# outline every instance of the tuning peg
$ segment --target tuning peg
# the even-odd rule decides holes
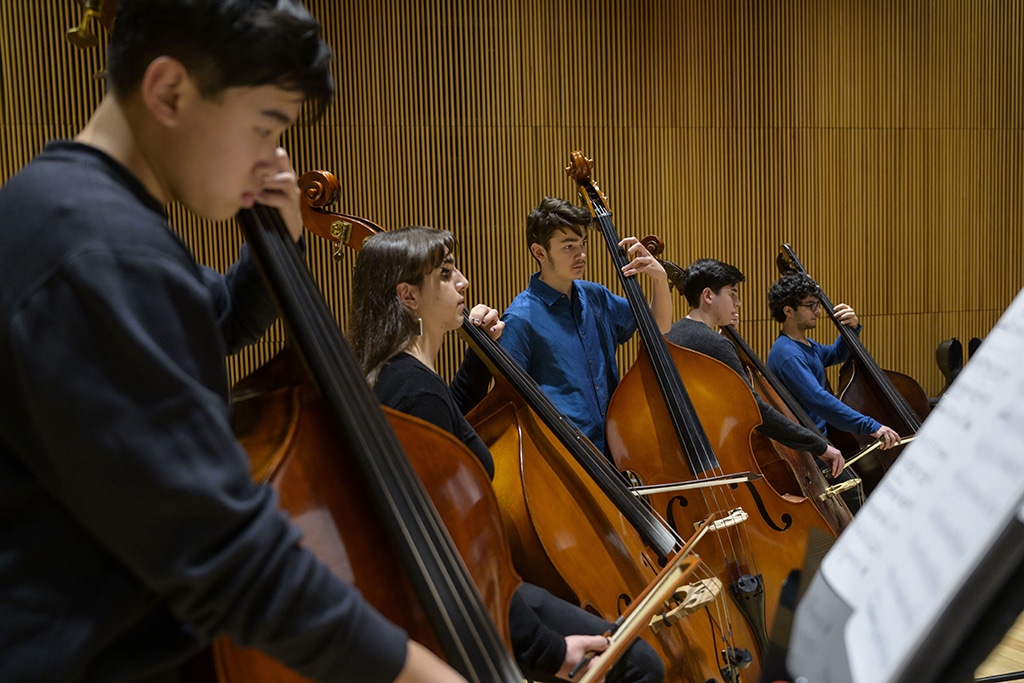
[[[66,38],[73,46],[83,49],[94,47],[98,42],[97,34],[94,30],[94,22],[103,22],[103,0],[79,0],[83,8],[83,14],[80,23],[76,28],[67,29]]]

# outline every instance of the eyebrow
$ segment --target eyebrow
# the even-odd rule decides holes
[[[266,117],[274,119],[285,126],[289,126],[293,124],[292,118],[279,110],[273,109],[266,109],[261,111],[261,114]]]

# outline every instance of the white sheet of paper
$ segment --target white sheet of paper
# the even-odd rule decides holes
[[[854,683],[883,683],[898,675],[917,646],[933,627],[942,609],[1010,520],[1024,514],[1024,365],[1024,292],[1018,295],[920,429],[913,443],[908,445],[854,520],[822,561],[822,577],[854,611],[845,626],[845,642]],[[806,619],[829,619],[808,608]]]

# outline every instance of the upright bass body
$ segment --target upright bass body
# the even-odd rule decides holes
[[[446,526],[460,527],[466,520],[445,521],[430,498],[427,485],[421,480],[379,405],[278,213],[259,204],[237,216],[250,248],[289,329],[292,346],[315,389],[285,385],[283,392],[253,392],[271,397],[273,409],[252,408],[256,416],[244,421],[245,408],[239,405],[240,438],[256,457],[258,467],[279,489],[293,519],[307,532],[306,543],[342,577],[351,579],[366,594],[382,591],[373,597],[382,605],[389,594],[410,595],[394,578],[393,567],[400,566],[416,597],[415,603],[404,600],[394,619],[403,624],[405,614],[422,615],[430,633],[417,626],[408,630],[437,649],[451,666],[472,682],[520,683],[522,677],[497,626],[508,618],[488,612],[466,564],[454,544]],[[220,641],[214,651],[218,673],[225,680],[288,680],[295,677],[273,669],[254,654]],[[378,524],[372,538],[343,535],[361,507],[364,521]],[[357,557],[373,555],[383,545],[395,554],[369,571],[357,571]],[[466,488],[468,468],[454,485],[441,484],[461,499],[472,497]],[[454,443],[430,449],[431,456],[462,445]],[[489,486],[482,486],[477,499],[485,501]],[[330,437],[317,442],[315,435],[326,430]],[[493,548],[485,554],[504,552],[506,546]],[[357,501],[356,508],[346,508],[350,498]]]
[[[634,530],[576,462],[566,454],[557,439],[511,389],[499,380],[496,386],[468,417],[494,456],[496,470],[494,484],[511,542],[514,563],[525,579],[613,623],[659,572],[655,559]],[[717,652],[723,645],[723,632],[709,617],[696,612],[655,633],[648,628],[643,636],[660,655],[666,667],[666,680],[687,683],[725,680]]]
[[[235,431],[249,455],[254,477],[273,486],[279,495],[282,508],[304,532],[304,543],[337,574],[356,586],[376,609],[409,632],[409,636],[445,656],[422,605],[359,480],[359,474],[341,444],[323,400],[308,381],[291,353],[287,350],[235,387]],[[519,579],[511,563],[508,543],[487,474],[469,451],[449,434],[409,416],[384,409],[460,554],[502,639],[509,647],[508,606]],[[273,682],[305,680],[263,655],[221,639],[213,647],[218,681]]]
[[[779,493],[795,502],[804,497],[814,504],[835,533],[839,533],[853,520],[851,510],[837,492],[830,487],[811,453],[789,447],[772,439],[757,430],[751,433],[751,447],[760,470],[771,485]],[[736,349],[742,367],[751,385],[764,403],[773,407],[788,419],[816,433],[818,429],[802,409],[792,403],[792,397],[739,333],[732,324],[721,327],[721,333],[731,339]],[[673,262],[659,258],[667,273],[670,287],[684,294],[685,270]],[[664,242],[655,235],[648,235],[641,240],[653,256],[658,257],[664,250]]]
[[[764,654],[767,647],[767,625],[772,621],[782,585],[791,570],[803,567],[808,534],[813,527],[831,535],[836,534],[809,500],[782,496],[762,479],[717,490],[713,487],[678,493],[663,493],[650,496],[653,505],[682,535],[694,529],[711,510],[728,515],[728,525],[709,533],[699,549],[702,559],[729,590],[730,621],[738,645]],[[635,476],[644,485],[691,482],[719,473],[757,472],[759,468],[751,448],[751,436],[761,417],[748,385],[727,365],[696,352],[669,344],[669,352],[683,379],[697,414],[719,463],[715,471],[695,472],[693,462],[670,427],[672,421],[665,403],[659,400],[657,372],[643,349],[614,393],[608,410],[607,439],[616,467]]]
[[[800,492],[815,504],[822,515],[836,533],[840,534],[853,519],[852,511],[842,497],[849,496],[853,503],[858,503],[859,491],[844,492],[847,485],[859,486],[859,479],[851,477],[840,486],[829,486],[825,473],[820,471],[813,455],[808,452],[790,448],[758,434],[751,435],[755,452],[761,465],[774,454],[778,457],[778,462],[786,463]],[[778,378],[754,352],[734,327],[730,324],[721,330],[733,340],[749,380],[763,401],[792,421],[815,433],[821,434],[816,425],[795,400]],[[772,470],[778,471],[778,467],[772,465]]]
[[[794,449],[772,440],[755,431],[751,436],[753,449],[762,470],[779,493],[805,497],[817,507],[822,516],[836,534],[841,533],[854,519],[850,509],[839,495],[831,491],[824,475],[820,472],[812,454],[806,451]],[[751,380],[762,399],[791,419],[795,419],[785,403],[763,377],[748,367]]]
[[[852,357],[841,366],[836,394],[842,402],[861,413],[869,416],[894,429],[903,437],[915,435],[931,409],[926,392],[915,380],[907,375],[891,370],[881,370],[885,378],[884,387],[880,387],[873,370],[857,357]],[[871,439],[830,428],[830,435],[843,451],[851,451],[866,445]],[[901,449],[897,447],[888,451],[874,451],[881,463],[883,472],[891,466]],[[898,398],[899,406],[894,408],[893,389]],[[909,418],[903,406],[910,408]],[[871,488],[877,483],[878,473]]]
[[[609,450],[619,470],[630,472],[643,484],[698,483],[701,488],[655,497],[655,506],[682,536],[714,515],[713,527],[697,549],[705,563],[731,594],[729,623],[739,647],[764,657],[768,647],[767,624],[775,610],[782,585],[791,570],[802,566],[809,530],[816,527],[827,534],[833,533],[816,509],[809,502],[789,503],[761,480],[735,488],[713,482],[720,475],[757,471],[757,463],[750,449],[750,433],[760,422],[760,413],[749,387],[730,367],[706,356],[667,343],[635,276],[624,276],[628,263],[604,196],[590,178],[594,162],[575,150],[565,171],[578,182],[580,196],[594,215],[594,226],[603,237],[636,321],[642,344],[641,353],[612,396],[607,413],[606,433]],[[760,669],[760,657],[751,667]]]

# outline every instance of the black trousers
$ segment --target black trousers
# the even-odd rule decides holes
[[[599,635],[610,629],[610,623],[531,584],[523,583],[516,591],[510,616],[510,624],[514,643],[525,635],[520,628],[517,636],[517,627],[532,620],[527,617],[536,616],[546,628],[556,632],[563,638],[568,635]],[[630,646],[606,676],[607,683],[661,683],[665,676],[665,667],[659,655],[648,643],[638,638]],[[515,652],[516,658],[522,672],[527,679],[540,683],[555,683],[561,681],[553,674],[535,670],[536,663],[522,660],[519,652]],[[518,610],[529,610],[533,615],[525,615]]]

